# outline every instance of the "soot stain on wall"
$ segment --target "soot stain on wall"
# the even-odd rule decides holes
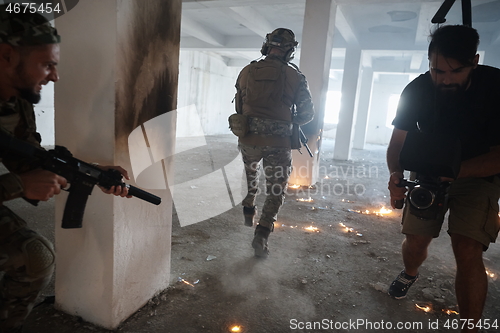
[[[176,109],[179,66],[180,34],[181,0],[164,1],[160,0],[134,0],[133,4],[129,7],[130,11],[127,26],[127,30],[118,49],[120,61],[117,68],[119,80],[117,87],[116,130],[117,150],[126,151],[128,135],[137,127],[145,122],[165,113]]]

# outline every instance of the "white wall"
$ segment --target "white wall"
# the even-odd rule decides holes
[[[50,82],[42,88],[41,97],[42,95],[41,101],[35,105],[35,113],[36,117],[37,131],[41,134],[43,146],[54,146],[54,83]]]
[[[180,64],[178,98],[178,108],[180,108],[194,104],[199,112],[205,135],[231,134],[228,125],[228,119],[229,115],[235,112],[233,100],[235,93],[235,83],[239,73],[242,68],[228,67],[224,62],[223,58],[212,53],[199,51],[181,50],[180,57]],[[189,119],[182,120],[179,116],[177,131],[183,132],[185,128],[190,128]]]
[[[392,94],[400,94],[404,88],[409,82],[409,75],[387,74],[374,75],[375,79],[373,84],[368,123],[367,129],[366,142],[368,143],[388,145],[393,129],[394,128],[386,126],[387,111],[389,104],[389,99]]]
[[[236,91],[234,86],[238,75],[241,68],[227,66],[222,58],[212,53],[196,51],[181,51],[178,99],[178,108],[194,104],[200,114],[205,135],[230,134],[227,119],[234,111],[234,104],[232,100]],[[54,146],[54,84],[50,83],[42,88],[42,101],[35,106],[35,111],[38,131],[42,136],[42,146]],[[177,125],[184,127],[177,130],[181,131],[190,126],[189,119]]]

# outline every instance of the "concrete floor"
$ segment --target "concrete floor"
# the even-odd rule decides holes
[[[385,289],[402,268],[400,246],[403,237],[400,232],[400,211],[395,211],[386,216],[362,213],[367,209],[373,211],[387,204],[387,185],[388,174],[385,164],[385,146],[367,145],[366,150],[353,150],[352,161],[333,161],[333,140],[324,140],[321,161],[320,188],[329,191],[290,192],[280,213],[276,229],[270,238],[271,256],[265,260],[255,260],[250,246],[253,230],[243,225],[240,205],[224,213],[196,224],[181,227],[175,214],[173,218],[171,286],[153,299],[118,328],[117,332],[173,332],[177,333],[202,332],[231,332],[231,326],[241,325],[241,332],[252,333],[273,332],[366,332],[385,331],[365,326],[336,329],[334,325],[361,320],[379,325],[383,322],[413,324],[421,323],[422,327],[394,330],[403,332],[458,332],[444,327],[448,323],[457,322],[458,316],[445,314],[442,310],[457,308],[453,290],[455,266],[449,239],[445,231],[431,245],[428,258],[421,270],[421,278],[410,291],[407,299],[395,301],[386,295]],[[35,309],[27,321],[27,331],[42,333],[54,332],[59,333],[105,332],[109,331],[55,310],[50,304],[43,304]],[[487,268],[494,276],[489,279],[489,293],[484,315],[485,319],[500,321],[500,284],[497,276],[500,272],[500,246],[494,243],[484,255]],[[49,201],[36,208],[30,207],[20,199],[10,203],[33,227],[53,239],[53,202]],[[197,167],[219,168],[237,153],[234,136],[208,138],[211,160],[197,160]],[[334,326],[319,328],[307,327],[307,323],[322,322],[326,320]],[[417,309],[416,305],[433,307],[429,313]],[[364,190],[362,195],[356,195],[353,191],[356,185]],[[54,293],[52,284],[43,294],[48,295]],[[363,176],[360,170],[373,170],[372,174]],[[312,226],[318,228],[317,233],[305,229]],[[498,332],[500,329],[488,329],[483,332]],[[340,187],[352,190],[340,193]],[[311,197],[311,202],[297,200]],[[261,207],[263,200],[262,196],[257,202]]]

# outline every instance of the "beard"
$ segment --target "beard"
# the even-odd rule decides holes
[[[16,87],[17,92],[18,90],[19,97],[33,104],[37,104],[41,99],[41,94],[35,90],[36,83],[32,83],[32,81],[26,73],[25,69],[24,62],[21,62],[16,69],[16,73],[18,77],[22,83],[21,86]]]
[[[29,102],[29,103],[36,104],[40,102],[41,98],[41,94],[34,91],[34,89],[26,88],[18,88],[17,90],[19,94],[19,97]]]
[[[471,83],[472,71],[468,76],[464,83],[460,84],[452,84],[448,85],[440,84],[436,85],[436,95],[437,99],[443,103],[449,104],[454,103],[459,103],[465,92]]]

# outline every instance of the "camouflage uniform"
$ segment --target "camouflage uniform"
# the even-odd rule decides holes
[[[14,332],[21,327],[24,320],[29,314],[40,291],[46,287],[50,281],[53,272],[55,258],[52,244],[42,236],[27,228],[26,222],[20,218],[4,205],[0,203],[0,271],[6,272],[0,282],[0,332]],[[6,103],[0,104],[0,126],[16,136],[34,144],[39,144],[39,135],[35,131],[34,113],[31,104],[21,100],[17,100],[12,103]],[[26,164],[16,160],[4,160],[2,161],[11,172],[0,176],[0,198],[1,202],[21,197],[23,192],[23,186],[19,177],[14,173],[26,171]]]
[[[242,154],[247,179],[248,193],[242,203],[243,207],[251,207],[255,206],[255,200],[258,193],[258,180],[260,168],[259,160],[263,160],[263,167],[266,179],[266,190],[267,196],[262,211],[259,224],[272,230],[274,221],[276,221],[278,212],[284,201],[284,193],[286,189],[292,166],[292,154],[289,148],[265,146],[248,146],[240,143],[239,147]]]
[[[240,72],[236,85],[237,92],[235,97],[236,112],[248,116],[249,133],[244,137],[239,139],[239,147],[243,157],[247,179],[248,193],[242,203],[244,207],[250,208],[255,206],[255,200],[258,193],[259,162],[263,159],[263,165],[266,178],[266,189],[267,195],[258,224],[272,230],[280,208],[284,201],[285,192],[291,171],[292,162],[290,134],[293,122],[302,125],[313,119],[314,111],[310,93],[305,76],[282,59],[269,54],[265,59],[249,64]],[[293,115],[294,106],[296,109]]]
[[[52,244],[46,239],[28,228],[25,222],[4,205],[0,203],[0,271],[6,272],[0,282],[0,332],[14,332],[22,326],[22,322],[29,314],[40,291],[47,286],[53,273],[55,256]],[[36,131],[32,105],[17,98],[10,103],[0,103],[0,126],[5,130],[26,141],[39,146],[39,135]],[[21,173],[30,167],[23,161],[17,160],[4,160],[2,161],[11,172],[0,176],[0,198],[1,202],[21,197],[23,193],[23,185],[16,173]]]
[[[27,228],[27,223],[2,204],[6,201],[22,197],[24,189],[21,180],[17,174],[25,172],[31,168],[26,161],[6,159],[0,152],[0,158],[4,157],[2,161],[10,172],[0,176],[0,271],[4,273],[0,283],[0,333],[20,332],[24,320],[31,311],[38,295],[49,284],[54,268],[55,256],[52,244],[46,238]],[[0,43],[7,43],[14,46],[41,45],[60,42],[60,38],[57,33],[41,15],[28,13],[13,14],[5,11],[7,5],[1,5],[0,10]],[[36,132],[35,117],[33,107],[30,103],[18,98],[14,98],[7,102],[0,102],[0,130],[8,132],[16,137],[39,147],[41,140],[40,135]]]

